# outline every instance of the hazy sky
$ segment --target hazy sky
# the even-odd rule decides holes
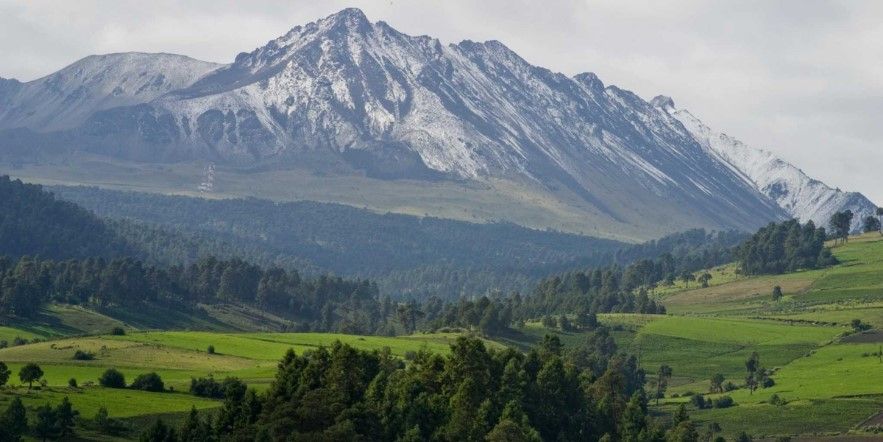
[[[126,51],[173,52],[215,62],[230,62],[238,52],[249,51],[295,27],[350,6],[361,7],[372,21],[383,20],[404,33],[435,36],[445,42],[498,39],[532,63],[565,73],[594,72],[606,83],[632,90],[647,99],[659,94],[671,95],[678,107],[687,108],[707,124],[756,147],[769,149],[834,187],[863,192],[878,204],[883,202],[883,1],[690,1],[521,1],[517,0],[433,1],[231,1],[207,0],[183,2],[165,1],[0,1],[0,76],[28,81],[45,75],[89,54]]]

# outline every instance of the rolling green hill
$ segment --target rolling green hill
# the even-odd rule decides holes
[[[701,431],[708,423],[717,422],[728,439],[743,431],[758,437],[796,436],[803,438],[868,436],[871,426],[880,421],[883,408],[883,335],[872,330],[856,334],[851,323],[855,318],[877,329],[883,325],[883,236],[868,233],[831,249],[840,263],[830,268],[780,275],[742,276],[733,264],[714,268],[709,288],[661,287],[656,295],[669,308],[669,315],[611,313],[598,315],[620,349],[635,355],[648,374],[648,392],[654,392],[655,371],[662,365],[671,366],[673,377],[665,394],[657,404],[651,400],[651,411],[664,420],[683,403]],[[39,341],[0,349],[0,358],[15,372],[25,363],[36,362],[44,368],[46,385],[28,392],[14,376],[10,387],[0,392],[0,410],[13,397],[20,396],[29,408],[68,397],[87,419],[103,406],[134,428],[128,438],[158,415],[174,423],[191,407],[209,410],[219,408],[220,402],[186,394],[191,378],[236,376],[262,391],[275,374],[278,360],[289,347],[299,353],[340,340],[361,349],[387,349],[400,359],[422,349],[445,354],[456,333],[422,334],[389,338],[320,333],[284,333],[260,331],[259,325],[271,323],[271,318],[254,318],[251,312],[221,307],[201,319],[181,317],[158,325],[131,313],[125,318],[71,306],[49,305],[33,323],[12,322],[0,327],[0,338],[11,343],[15,337]],[[129,381],[139,374],[155,370],[174,392],[157,393],[108,389],[92,385],[108,367],[118,368]],[[589,334],[544,328],[539,322],[527,322],[522,328],[490,345],[525,349],[541,341],[546,334],[557,333],[566,348],[581,344]],[[746,361],[755,351],[774,384],[752,392],[745,388]],[[734,399],[733,407],[697,409],[691,399],[699,393],[712,400],[725,395]],[[725,393],[709,393],[711,376],[719,373],[736,388]],[[83,437],[101,440],[105,437],[84,426],[79,432]],[[130,331],[122,337],[105,334],[114,326],[124,326]],[[200,320],[204,331],[187,331],[180,325]],[[73,360],[76,350],[94,353],[93,360]],[[771,293],[776,284],[782,288],[785,296],[774,302]],[[66,386],[71,377],[78,379],[78,389]],[[180,331],[138,331],[166,327]]]

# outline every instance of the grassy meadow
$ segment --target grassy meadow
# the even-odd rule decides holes
[[[883,328],[883,237],[865,234],[832,249],[841,263],[831,268],[771,276],[744,277],[733,264],[709,270],[714,275],[708,288],[679,286],[660,288],[656,295],[668,307],[669,315],[599,314],[599,321],[610,328],[619,348],[636,355],[649,376],[648,392],[653,390],[656,370],[662,364],[670,366],[674,373],[664,398],[651,408],[663,419],[697,393],[713,399],[723,394],[708,394],[711,377],[718,372],[738,387],[744,385],[746,358],[757,351],[761,366],[771,370],[775,385],[752,392],[740,387],[724,394],[735,400],[733,407],[702,409],[687,405],[691,418],[703,424],[717,422],[729,438],[744,430],[758,437],[790,436],[804,438],[868,436],[861,425],[883,411],[883,334],[852,334],[851,321],[856,318],[876,328]],[[32,342],[0,349],[0,359],[14,371],[10,386],[0,391],[0,410],[16,395],[30,408],[68,396],[83,418],[93,417],[99,407],[106,407],[112,416],[139,428],[158,416],[173,422],[193,407],[211,410],[221,403],[187,393],[191,378],[236,376],[260,391],[273,379],[278,361],[288,349],[301,352],[342,341],[361,349],[388,349],[393,355],[404,358],[408,353],[423,350],[445,354],[458,334],[444,333],[393,337],[359,336],[328,333],[285,333],[273,331],[281,321],[277,318],[255,319],[254,312],[235,311],[193,313],[164,316],[149,312],[129,313],[124,319],[113,312],[100,313],[74,306],[50,305],[37,320],[26,323],[8,321],[0,327],[0,339],[12,344],[17,337]],[[580,344],[585,338],[584,333],[545,329],[539,322],[529,322],[513,333],[487,342],[492,346],[528,349],[549,333],[557,333],[566,347]],[[118,368],[130,383],[138,374],[155,371],[171,391],[160,393],[109,389],[96,386],[99,375],[108,368]],[[21,365],[35,361],[43,368],[45,384],[29,390],[16,377]],[[153,326],[171,329],[188,322],[204,331],[153,331]],[[772,301],[772,287],[782,286],[785,297]],[[92,360],[74,360],[77,350],[94,354]],[[103,439],[85,428],[80,433],[85,439]],[[125,327],[126,335],[108,334],[113,327]],[[78,388],[67,386],[70,378],[77,379]]]

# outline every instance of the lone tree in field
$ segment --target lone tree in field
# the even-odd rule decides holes
[[[759,382],[758,378],[761,370],[760,365],[758,352],[753,352],[745,364],[747,372],[746,381],[746,385],[752,395],[754,390],[756,390]]]
[[[841,242],[848,242],[848,238],[851,226],[851,224],[854,214],[849,209],[842,212],[837,212],[830,217],[829,225],[835,238],[836,239],[840,239]]]
[[[724,388],[723,385],[725,378],[723,374],[717,373],[711,377],[710,382],[710,393],[722,393]]]
[[[705,288],[709,287],[709,282],[712,278],[711,274],[707,272],[705,272],[699,276],[697,280],[701,285],[701,287]]]
[[[656,400],[656,404],[658,405],[660,397],[664,396],[668,383],[672,376],[672,368],[667,365],[661,365],[658,370],[657,375],[657,383]]]
[[[881,229],[881,221],[877,217],[873,216],[867,216],[863,221],[863,233],[879,232]]]
[[[781,286],[775,285],[772,291],[772,300],[775,301],[779,301],[783,296],[783,294]]]
[[[110,368],[105,371],[99,378],[99,384],[104,387],[109,388],[125,388],[125,379],[123,374],[119,371],[114,368]]]
[[[37,381],[42,378],[44,374],[41,368],[37,364],[33,363],[29,363],[22,367],[19,373],[19,379],[24,383],[28,383],[28,388],[29,392],[32,387],[33,382]]]
[[[684,271],[680,276],[681,281],[685,283],[687,289],[689,286],[690,281],[695,281],[696,279],[695,275],[692,273]]]

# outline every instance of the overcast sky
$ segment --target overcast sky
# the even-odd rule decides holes
[[[207,0],[183,2],[165,1],[23,1],[0,0],[0,76],[27,81],[46,75],[86,55],[122,51],[172,52],[214,62],[231,62],[237,53],[254,49],[292,28],[351,6],[361,7],[372,21],[383,20],[404,33],[433,36],[448,42],[498,39],[532,63],[565,73],[594,72],[606,83],[632,90],[647,99],[659,94],[672,96],[678,108],[687,108],[707,124],[756,147],[768,149],[834,187],[862,192],[877,203],[883,202],[883,1],[648,1],[525,1],[521,0],[427,1],[233,1]]]

